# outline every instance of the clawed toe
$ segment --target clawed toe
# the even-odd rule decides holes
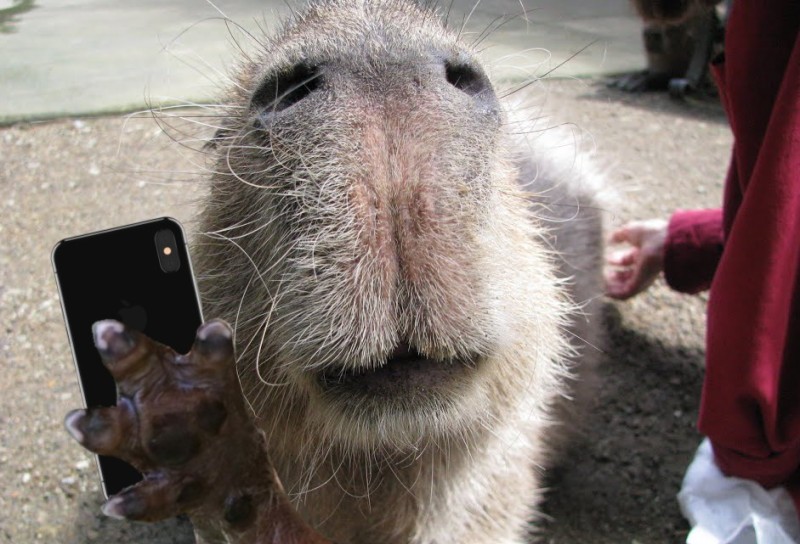
[[[122,393],[131,396],[135,390],[141,386],[141,380],[158,374],[153,364],[156,359],[161,358],[168,353],[174,353],[168,348],[154,342],[137,331],[128,328],[118,321],[109,320],[95,322],[92,327],[94,338],[94,342],[103,362],[112,375]]]
[[[224,321],[218,320],[213,320],[204,324],[198,329],[192,353],[196,360],[203,359],[195,362],[206,362],[214,364],[218,364],[227,360],[233,356],[233,334],[231,329]]]
[[[96,453],[104,455],[113,455],[129,461],[132,454],[133,439],[135,435],[129,401],[122,401],[115,407],[90,408],[85,410],[74,410],[65,417],[64,424],[70,435],[84,447]]]
[[[85,436],[79,425],[85,414],[85,410],[73,410],[67,414],[64,420],[65,427],[69,434],[79,443],[83,444],[85,440]]]
[[[175,516],[203,499],[205,486],[190,478],[171,478],[163,475],[151,474],[143,481],[124,490],[116,496],[112,497],[101,507],[101,511],[107,516],[118,519],[127,519],[141,521],[155,521]]]
[[[105,357],[119,358],[129,353],[135,347],[135,340],[122,323],[112,320],[105,320],[94,323],[92,328],[93,332],[95,345],[100,353]]]

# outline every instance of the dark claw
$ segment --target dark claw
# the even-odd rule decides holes
[[[117,519],[126,519],[125,499],[124,495],[118,495],[109,499],[101,508],[101,512],[106,516]]]
[[[191,486],[194,480],[181,476],[168,476],[161,472],[147,474],[145,479],[137,484],[126,489],[110,499],[100,508],[105,515],[119,519],[127,519],[141,521],[154,521],[171,517],[176,515],[202,498],[198,495],[200,487],[195,487],[194,493],[181,498],[185,488]]]
[[[85,414],[85,410],[73,410],[68,413],[64,420],[65,427],[68,432],[75,440],[81,444],[83,444],[85,440],[85,435],[80,424]]]
[[[158,375],[153,366],[156,359],[175,354],[172,350],[153,342],[148,338],[133,330],[126,328],[122,323],[112,320],[103,320],[93,324],[94,341],[104,363],[116,381],[120,392],[129,396],[133,396],[136,390],[142,386],[141,380]]]
[[[126,460],[130,459],[129,443],[133,424],[128,409],[129,403],[121,401],[118,407],[109,407],[91,408],[84,410],[75,410],[69,413],[64,420],[65,427],[71,436],[82,445],[93,452],[101,454],[112,454]]]
[[[144,501],[135,491],[123,491],[123,492],[111,498],[101,507],[101,511],[107,516],[117,519],[140,519],[146,514],[146,505]]]
[[[219,320],[214,320],[205,323],[198,328],[194,345],[193,352],[212,362],[219,362],[232,356],[233,354],[233,335],[231,330],[227,324]]]
[[[135,346],[135,340],[122,323],[112,320],[105,320],[94,323],[92,327],[95,345],[100,353],[104,357],[117,359],[122,357],[131,352]]]

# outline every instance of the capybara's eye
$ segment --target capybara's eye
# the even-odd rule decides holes
[[[490,89],[490,85],[487,77],[477,68],[466,63],[450,61],[445,61],[445,70],[447,81],[453,86],[469,95],[476,95]]]
[[[287,69],[277,73],[267,78],[254,94],[251,102],[252,106],[267,114],[280,112],[301,101],[320,87],[322,78],[321,71],[318,66],[305,63],[299,63]]]

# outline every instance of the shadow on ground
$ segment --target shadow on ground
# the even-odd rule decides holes
[[[544,512],[553,519],[547,523],[544,542],[579,542],[588,535],[594,535],[592,544],[630,542],[633,535],[637,536],[636,542],[683,542],[688,528],[679,511],[675,497],[684,473],[700,440],[695,427],[701,387],[703,354],[701,350],[671,346],[625,327],[618,308],[608,303],[604,315],[609,333],[607,351],[600,369],[600,389],[586,421],[585,435],[566,457],[550,479],[551,490]]]
[[[154,523],[122,521],[106,517],[101,513],[100,508],[104,501],[100,492],[77,495],[74,499],[76,519],[69,529],[59,538],[59,542],[66,544],[84,544],[88,542],[107,543],[142,544],[151,544],[155,542],[162,544],[194,544],[195,540],[191,524],[186,516]]]
[[[579,97],[580,99],[616,103],[627,108],[631,107],[644,109],[655,112],[668,114],[688,119],[728,125],[725,113],[718,96],[705,93],[690,94],[684,99],[671,99],[666,91],[625,92],[608,86],[609,83],[621,75],[617,74],[603,78],[592,85],[591,90]]]

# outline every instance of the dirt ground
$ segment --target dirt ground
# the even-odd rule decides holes
[[[197,156],[174,145],[150,119],[98,118],[12,126],[0,130],[0,369],[0,542],[191,543],[189,523],[179,520],[153,525],[121,522],[104,518],[99,511],[102,499],[92,458],[68,437],[62,426],[63,415],[82,404],[49,261],[52,246],[63,237],[163,215],[179,218],[191,233],[193,211],[203,189],[192,173],[202,169]],[[629,302],[608,304],[603,315],[609,332],[601,371],[602,381],[586,420],[586,434],[551,477],[543,541],[555,543],[681,543],[688,528],[681,517],[675,499],[682,475],[700,439],[694,427],[702,378],[705,298],[676,295],[659,283],[647,293]],[[552,80],[537,87],[548,110],[563,112],[561,118],[572,124],[581,147],[593,146],[610,182],[623,194],[617,209],[607,211],[611,225],[628,219],[666,216],[675,207],[714,207],[720,200],[731,140],[721,108],[712,100],[676,104],[663,94],[627,95],[607,89],[601,80]]]

